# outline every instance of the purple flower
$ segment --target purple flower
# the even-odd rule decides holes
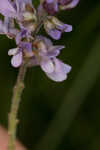
[[[8,51],[8,55],[11,56],[12,56],[11,62],[12,66],[16,68],[20,66],[22,64],[23,58],[24,57],[29,57],[29,58],[33,56],[32,49],[32,44],[27,42],[21,42],[18,48],[11,49]]]
[[[44,9],[49,13],[47,14],[54,15],[61,9],[62,10],[74,8],[79,2],[79,0],[44,0],[43,4],[42,4]]]
[[[20,66],[22,63],[23,57],[22,53],[22,49],[18,48],[13,48],[15,49],[10,49],[8,52],[9,57],[10,56],[13,56],[11,60],[11,65],[16,68]]]
[[[38,63],[37,64],[38,66],[39,64],[41,68],[50,79],[56,81],[56,82],[60,82],[66,79],[67,77],[67,73],[69,73],[71,69],[71,66],[65,64],[55,57],[59,55],[60,51],[60,50],[64,48],[65,47],[61,45],[59,46],[53,46],[51,41],[48,39],[42,36],[38,36],[36,40],[33,44],[33,50],[36,46],[36,51],[33,52],[35,57],[32,58],[35,59],[37,58]],[[34,62],[33,60],[33,64],[34,66]]]
[[[72,26],[67,24],[65,24],[57,19],[56,17],[50,16],[49,16],[47,21],[44,22],[44,27],[46,31],[53,39],[58,40],[60,39],[62,33],[65,32],[71,32],[72,30]]]
[[[71,70],[71,66],[68,65],[63,63],[63,62],[56,58],[52,59],[52,60],[45,63],[43,67],[43,63],[42,65],[42,69],[43,68],[47,76],[51,79],[57,82],[61,82],[67,79],[67,75]]]

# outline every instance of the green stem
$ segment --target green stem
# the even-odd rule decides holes
[[[17,114],[19,106],[19,105],[21,98],[22,93],[24,89],[24,80],[27,69],[27,66],[25,62],[24,61],[19,70],[19,74],[18,75],[17,81],[13,90],[13,94],[11,107],[11,111],[9,115],[8,132],[9,137],[8,146],[8,150],[14,150],[15,148],[15,143],[16,133],[16,129],[18,121],[17,118]]]

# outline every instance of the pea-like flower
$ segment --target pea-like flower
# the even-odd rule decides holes
[[[9,56],[12,56],[11,62],[12,66],[16,68],[21,66],[22,62],[23,62],[23,58],[25,57],[29,58],[33,56],[32,49],[32,44],[28,42],[21,42],[19,45],[19,47],[12,49],[9,50],[8,53]]]
[[[67,24],[65,24],[59,20],[55,17],[53,16],[49,16],[48,18],[44,23],[44,27],[46,31],[48,34],[49,35],[54,39],[57,40],[61,39],[60,38],[62,33],[65,32],[71,32],[72,30],[72,26]]]
[[[71,69],[71,66],[68,65],[63,63],[63,62],[56,58],[60,53],[60,50],[64,48],[65,47],[61,45],[57,46],[53,46],[52,42],[49,39],[42,36],[37,36],[35,42],[34,40],[33,44],[26,42],[22,42],[20,43],[18,48],[10,49],[8,53],[9,56],[12,56],[11,62],[12,66],[16,68],[20,66],[22,64],[23,58],[30,58],[28,66],[35,66],[40,65],[41,68],[49,78],[57,82],[60,82],[66,79],[67,77],[67,73],[69,73]]]
[[[36,42],[35,40],[32,47],[37,49],[35,50],[34,51],[34,56],[36,57],[33,57],[34,61],[33,62],[33,66],[35,61],[37,58],[37,61],[41,68],[49,78],[57,82],[60,82],[66,79],[67,78],[67,74],[70,72],[71,68],[71,66],[63,63],[63,62],[56,58],[56,55],[57,57],[60,53],[60,50],[64,48],[65,47],[61,45],[57,46],[53,46],[52,42],[49,39],[42,36],[37,36]]]

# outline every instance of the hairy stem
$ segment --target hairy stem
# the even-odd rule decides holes
[[[13,91],[13,95],[12,99],[11,110],[9,115],[8,130],[9,139],[8,144],[8,150],[14,150],[15,148],[15,143],[16,133],[16,129],[18,121],[17,118],[17,114],[19,106],[19,105],[21,98],[22,93],[24,89],[24,80],[25,74],[27,70],[27,65],[24,61],[19,70],[19,72],[16,84],[15,85]]]

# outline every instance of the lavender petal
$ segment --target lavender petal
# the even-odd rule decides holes
[[[10,17],[16,18],[16,11],[15,10],[8,0],[1,0],[0,3],[0,13],[5,16]]]
[[[16,68],[20,66],[22,63],[22,52],[19,52],[19,53],[13,56],[11,60],[11,62],[12,66]]]
[[[65,64],[59,60],[55,58],[54,61],[55,65],[55,69],[54,72],[50,73],[46,73],[47,76],[52,80],[57,82],[61,82],[67,79],[67,73],[69,73],[71,69],[71,67],[70,66]]]

